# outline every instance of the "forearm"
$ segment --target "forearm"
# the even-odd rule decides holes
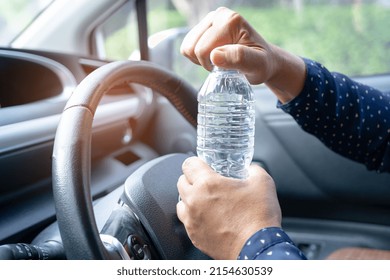
[[[356,82],[344,75],[337,73],[330,73],[324,66],[306,59],[307,66],[307,75],[303,90],[297,97],[286,104],[278,104],[282,109],[292,115],[301,127],[318,138],[334,151],[353,160],[363,163],[370,169],[381,171],[390,171],[390,96],[370,87]]]

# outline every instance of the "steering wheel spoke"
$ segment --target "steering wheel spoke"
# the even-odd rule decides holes
[[[126,204],[122,203],[116,206],[100,232],[100,236],[105,246],[109,251],[114,253],[114,257],[118,256],[123,259],[157,259],[157,254],[155,254],[152,245],[143,229],[139,219]],[[125,252],[126,256],[122,257]]]
[[[129,254],[127,252],[122,244],[114,237],[110,235],[102,234],[100,234],[100,237],[103,244],[112,259],[125,260],[130,260]]]

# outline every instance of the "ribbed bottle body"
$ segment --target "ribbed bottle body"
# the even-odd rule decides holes
[[[252,88],[246,79],[244,75],[234,70],[230,70],[214,69],[210,74],[198,95],[198,115],[197,138],[197,154],[201,158],[217,172],[224,176],[242,179],[246,178],[248,174],[248,168],[253,158],[254,146],[255,120],[255,107]]]

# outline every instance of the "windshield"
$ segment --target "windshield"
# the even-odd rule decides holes
[[[46,9],[53,0],[15,0],[11,1],[0,1],[0,46],[9,46],[12,41],[45,9]]]

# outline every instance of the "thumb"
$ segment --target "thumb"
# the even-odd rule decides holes
[[[210,57],[211,60],[214,65],[222,68],[231,69],[236,69],[245,74],[249,82],[253,84],[259,84],[265,82],[268,78],[269,74],[269,70],[267,66],[267,62],[265,50],[260,49],[256,49],[244,45],[236,44],[229,44],[231,45],[226,45],[216,48],[211,52]]]
[[[182,167],[183,174],[185,175],[189,183],[192,184],[199,178],[205,177],[216,172],[209,166],[203,160],[198,157],[193,156],[188,158],[183,162]]]

